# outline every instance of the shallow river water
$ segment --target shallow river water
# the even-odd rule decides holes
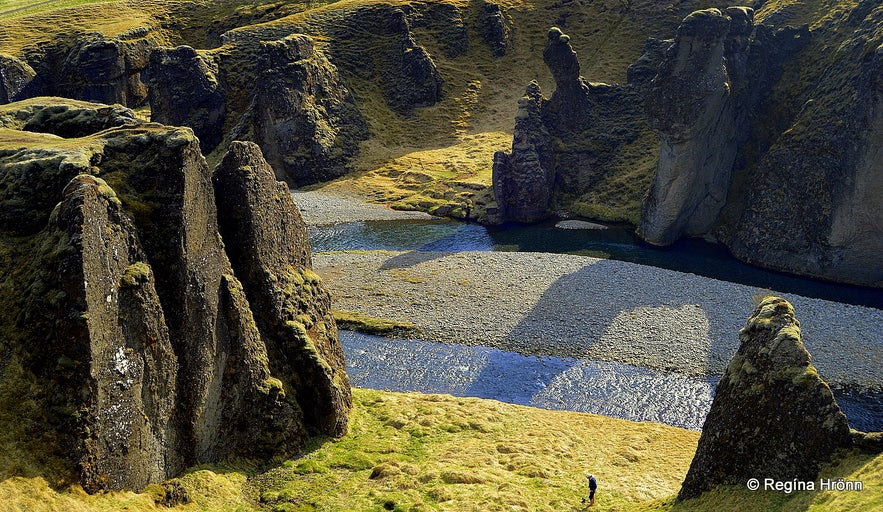
[[[700,430],[711,403],[718,377],[698,377],[610,362],[565,358],[528,356],[491,348],[436,343],[423,340],[399,340],[343,331],[341,335],[350,377],[354,386],[379,389],[472,396],[537,407],[587,412],[638,421],[652,421],[696,430]],[[665,250],[642,245],[631,232],[617,228],[602,230],[563,230],[552,225],[490,229],[477,225],[446,221],[389,220],[353,222],[310,228],[313,252],[341,250],[442,251],[515,251],[569,253],[611,258],[664,268],[811,297],[883,309],[883,291],[821,282],[759,269],[734,260],[720,247],[701,241],[687,241]],[[883,394],[860,394],[845,390],[834,391],[853,428],[866,431],[883,431]]]

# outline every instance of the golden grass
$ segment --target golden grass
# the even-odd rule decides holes
[[[341,329],[351,330],[368,334],[397,336],[406,337],[419,335],[421,330],[412,323],[393,320],[385,318],[375,317],[356,312],[340,310],[334,309],[332,313],[338,327]]]
[[[596,509],[624,511],[731,511],[876,510],[883,505],[883,455],[852,454],[823,471],[822,476],[863,481],[863,492],[811,492],[794,493],[752,492],[740,486],[719,488],[695,500],[673,503],[696,447],[699,433],[652,423],[638,423],[582,413],[543,410],[480,399],[410,393],[395,393],[355,388],[349,435],[339,440],[315,440],[304,455],[266,470],[244,461],[194,468],[174,481],[187,492],[191,503],[172,508],[177,511],[315,510],[330,511],[428,510],[489,512],[498,510],[541,511],[583,510],[579,499],[586,494],[584,472],[593,472],[599,479]],[[121,492],[87,495],[77,486],[53,489],[42,476],[7,477],[0,484],[0,500],[9,510],[64,511],[154,510],[154,499],[162,494],[161,486],[151,485],[141,493]]]
[[[549,26],[559,25],[570,35],[581,60],[583,76],[593,82],[624,83],[627,67],[637,58],[647,37],[671,37],[680,20],[696,7],[725,6],[731,2],[690,0],[668,5],[650,0],[581,2],[510,0],[501,2],[514,22],[514,44],[502,58],[494,58],[477,29],[480,8],[467,0],[453,0],[463,13],[470,40],[468,52],[458,58],[446,58],[437,34],[426,28],[414,27],[415,40],[429,51],[444,79],[442,101],[435,106],[417,109],[406,116],[390,109],[377,82],[341,67],[368,122],[371,138],[362,145],[355,174],[327,186],[400,208],[430,211],[446,206],[441,212],[457,217],[465,217],[467,206],[471,217],[481,217],[487,207],[494,207],[490,179],[493,151],[510,149],[517,101],[530,81],[537,80],[547,96],[555,87],[541,56]],[[204,48],[210,26],[215,22],[227,27],[234,20],[255,22],[267,19],[261,26],[285,25],[302,28],[316,39],[318,47],[356,56],[369,50],[361,40],[333,41],[333,23],[339,23],[339,13],[370,4],[405,5],[411,0],[345,0],[337,2],[289,3],[258,5],[244,0],[198,1],[187,4],[161,0],[96,4],[24,17],[21,22],[1,24],[6,31],[0,43],[7,53],[19,54],[24,45],[49,40],[64,26],[65,33],[91,29],[114,35],[133,27],[149,25],[156,27],[164,12],[177,20],[160,35],[170,44],[185,43]],[[612,174],[593,192],[577,199],[574,210],[599,219],[635,222],[652,171],[657,147],[642,141],[623,151]]]
[[[0,47],[4,53],[20,57],[26,47],[36,48],[40,43],[48,43],[58,36],[67,36],[78,33],[99,32],[109,37],[117,36],[129,30],[152,25],[156,22],[154,16],[163,10],[154,2],[137,3],[133,2],[119,1],[117,2],[90,2],[86,5],[80,5],[43,11],[42,6],[34,12],[30,10],[19,11],[0,18]]]
[[[366,169],[311,188],[355,194],[376,203],[387,204],[397,209],[410,210],[435,211],[438,207],[446,205],[459,210],[460,216],[465,215],[465,207],[470,208],[470,217],[480,216],[492,200],[488,191],[491,185],[493,152],[511,147],[511,135],[501,132],[490,132],[463,136],[461,141],[455,144],[432,149],[415,149],[400,156],[385,159],[383,148],[376,148],[377,140],[369,140],[363,146],[367,158],[373,158],[374,162],[362,164]]]

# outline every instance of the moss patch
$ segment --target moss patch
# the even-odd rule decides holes
[[[421,335],[420,329],[410,322],[402,322],[384,318],[374,317],[356,312],[337,310],[331,310],[337,324],[340,329],[351,330],[368,334],[399,337],[415,337]]]

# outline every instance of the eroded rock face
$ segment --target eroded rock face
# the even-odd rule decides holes
[[[750,8],[698,11],[685,19],[649,90],[648,117],[662,139],[659,164],[650,194],[644,204],[638,232],[648,242],[665,245],[682,236],[711,236],[720,240],[740,259],[769,268],[842,282],[879,287],[883,284],[883,273],[875,255],[883,249],[881,205],[880,103],[881,63],[877,28],[883,20],[883,10],[867,0],[813,28],[779,26],[789,19],[788,6],[776,7],[753,32]],[[800,77],[788,72],[800,68]]]
[[[312,38],[302,35],[293,35],[277,41],[260,43],[261,64],[251,95],[251,103],[239,124],[233,131],[233,137],[256,142],[281,179],[295,187],[332,179],[347,173],[350,159],[358,153],[358,143],[367,137],[367,129],[349,90],[342,82],[336,68],[320,53],[315,50]]]
[[[59,309],[83,313],[78,315],[59,315],[59,331],[67,334],[67,343],[60,343],[50,350],[61,362],[53,379],[68,391],[58,406],[80,411],[81,415],[72,432],[64,432],[78,457],[84,488],[91,491],[107,488],[139,489],[150,483],[166,479],[168,467],[180,469],[183,461],[177,456],[172,421],[179,368],[156,292],[152,269],[147,263],[130,220],[123,211],[119,200],[102,179],[81,173],[65,187],[62,201],[44,236],[64,247],[56,262],[59,286],[65,295]]]
[[[693,498],[718,485],[743,485],[751,478],[771,478],[777,481],[811,481],[816,479],[821,468],[829,463],[837,450],[849,448],[853,443],[846,417],[841,411],[826,383],[820,379],[802,342],[800,328],[792,307],[786,300],[776,297],[768,297],[761,302],[739,334],[741,344],[718,385],[713,402],[702,431],[697,450],[679,495],[679,499]]]
[[[554,178],[553,153],[551,147],[551,137],[543,124],[541,111],[543,100],[539,85],[535,81],[528,85],[525,95],[520,99],[516,118],[512,150],[511,155],[501,151],[495,152],[492,176],[493,185],[500,214],[505,219],[527,223],[540,221],[548,217]]]
[[[549,99],[543,98],[536,83],[529,85],[527,95],[520,100],[511,156],[501,152],[495,153],[493,174],[494,193],[503,221],[535,222],[548,218],[557,207],[587,192],[611,171],[618,152],[625,146],[635,141],[646,128],[639,104],[639,93],[636,87],[590,83],[580,75],[580,64],[569,37],[558,28],[554,27],[549,30],[543,58],[556,82],[556,88]]]
[[[847,19],[850,35],[824,65],[817,68],[818,77],[810,84],[805,84],[808,97],[793,105],[791,112],[781,103],[768,102],[770,118],[778,118],[783,129],[762,156],[741,171],[750,185],[732,206],[734,220],[719,229],[720,237],[737,257],[766,267],[838,281],[877,287],[883,286],[883,267],[879,264],[883,243],[883,153],[880,149],[883,121],[883,48],[873,47],[875,34],[883,20],[883,9],[863,1]],[[806,47],[805,40],[820,37],[802,32],[775,39]]]
[[[661,138],[659,162],[649,195],[644,203],[638,233],[644,240],[657,245],[668,245],[683,235],[698,235],[708,232],[726,202],[731,180],[731,173],[739,144],[744,137],[744,115],[740,114],[737,95],[743,81],[747,57],[748,39],[753,27],[753,10],[745,8],[731,8],[725,12],[715,9],[694,12],[684,20],[673,43],[650,85],[646,102],[648,119]]]
[[[307,425],[326,435],[339,436],[347,431],[347,415],[351,406],[350,386],[331,308],[330,295],[310,268],[311,262],[307,229],[285,183],[277,183],[272,170],[264,159],[258,146],[248,142],[232,142],[223,160],[214,171],[213,178],[219,210],[219,224],[236,274],[241,276],[249,302],[255,312],[255,318],[268,349],[273,374],[278,376],[284,387],[300,404]]]
[[[428,52],[421,46],[417,44],[411,32],[410,26],[404,12],[395,9],[393,16],[395,20],[392,25],[400,35],[400,46],[391,63],[393,67],[392,71],[396,76],[390,84],[388,91],[388,100],[391,105],[400,110],[406,111],[415,108],[430,106],[440,101],[443,81],[440,74]]]
[[[484,40],[491,48],[495,57],[500,57],[504,56],[513,43],[512,39],[513,35],[513,25],[510,19],[502,8],[497,4],[483,0],[481,3],[483,13],[481,19],[480,31]]]
[[[153,49],[150,55],[148,86],[151,111],[151,120],[162,124],[191,127],[199,140],[203,152],[208,153],[221,142],[225,113],[225,99],[218,83],[216,66],[202,57],[190,46],[180,46],[174,49],[160,48]]]
[[[389,107],[402,114],[408,114],[416,108],[434,105],[441,99],[443,79],[428,51],[418,43],[412,28],[412,22],[427,27],[440,34],[438,42],[450,56],[460,56],[468,47],[468,40],[460,41],[456,34],[463,36],[466,32],[456,28],[449,34],[447,25],[439,25],[439,19],[449,19],[462,26],[462,20],[459,10],[441,6],[420,4],[397,6],[377,4],[328,14],[328,18],[317,18],[315,23],[325,23],[334,39],[353,43],[338,45],[330,50],[329,56],[342,69],[364,80],[375,82],[383,93]],[[337,20],[341,16],[347,21],[342,23]]]
[[[0,222],[0,260],[21,262],[21,269],[0,268],[3,286],[22,291],[21,298],[7,304],[15,311],[2,319],[4,350],[45,385],[32,399],[43,405],[27,420],[43,426],[36,442],[52,446],[88,490],[136,488],[175,476],[187,466],[234,457],[289,455],[302,448],[310,430],[332,435],[345,434],[350,392],[326,290],[308,269],[309,247],[286,188],[276,183],[256,147],[249,162],[261,166],[261,179],[225,188],[224,205],[248,204],[247,218],[233,223],[225,216],[224,228],[232,240],[249,240],[236,248],[236,258],[267,272],[238,268],[245,287],[235,275],[220,235],[214,185],[197,141],[190,130],[140,122],[73,138],[1,128],[0,177],[5,185],[1,201],[5,213],[24,200],[35,212],[25,224],[9,216]],[[254,315],[247,294],[254,290],[278,300],[277,306]],[[35,122],[33,105],[16,112],[14,103],[0,112],[0,118]],[[87,110],[84,103],[60,111]],[[77,116],[88,123],[101,116]]]
[[[162,37],[147,27],[131,30],[112,39],[96,33],[82,34],[71,41],[65,39],[57,41],[41,59],[38,63],[32,64],[45,85],[45,94],[110,104],[117,103],[131,107],[142,105],[147,97],[147,88],[141,79],[141,73],[147,68],[151,49],[157,46]]]
[[[33,88],[32,84],[36,76],[36,72],[27,63],[8,55],[0,54],[0,103],[7,103],[36,95],[30,93],[29,89]]]

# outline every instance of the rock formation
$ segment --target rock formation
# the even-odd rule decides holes
[[[189,46],[181,46],[174,49],[156,48],[150,53],[149,76],[147,80],[151,110],[151,120],[164,124],[190,127],[199,139],[203,152],[208,153],[221,142],[223,125],[225,114],[225,100],[217,79],[217,69],[213,62],[205,59]]]
[[[787,85],[802,91],[801,95],[786,102],[780,94],[764,104],[769,113],[757,123],[775,120],[782,129],[773,140],[765,140],[768,149],[741,169],[742,182],[752,184],[740,188],[716,233],[738,258],[767,267],[838,281],[879,287],[883,286],[883,267],[878,263],[883,247],[883,156],[879,145],[883,132],[883,51],[879,31],[883,18],[883,8],[874,2],[863,1],[841,21],[848,38],[841,41],[824,41],[838,50],[814,55],[826,34],[822,31],[789,33],[768,39],[775,44],[784,41],[811,41],[790,44],[804,49],[795,56],[813,77],[805,83]]]
[[[276,182],[254,146],[243,156],[238,143],[220,168],[223,215],[219,216],[210,172],[191,130],[135,121],[119,109],[94,104],[89,117],[86,104],[44,99],[49,105],[8,105],[0,117],[34,125],[39,112],[47,119],[43,132],[64,125],[73,138],[0,128],[0,178],[4,216],[0,220],[0,262],[22,261],[21,268],[0,267],[0,297],[10,312],[0,317],[3,351],[43,385],[33,400],[42,405],[23,421],[43,425],[32,444],[50,448],[89,490],[137,488],[175,476],[187,466],[233,457],[263,457],[291,454],[302,448],[309,433],[343,435],[350,403],[349,388],[327,292],[309,268],[309,247],[288,190]],[[122,126],[84,134],[70,126],[79,118],[94,128],[102,114]],[[234,269],[218,229],[232,240]],[[250,301],[269,307],[255,315]],[[23,220],[6,213],[32,211]],[[9,289],[20,290],[20,295],[6,296]]]
[[[530,85],[526,96],[519,101],[512,154],[497,152],[494,157],[494,192],[502,221],[536,222],[549,217],[552,210],[585,192],[611,172],[618,151],[638,138],[646,128],[638,102],[638,91],[635,87],[590,83],[581,76],[579,60],[570,43],[570,37],[554,26],[549,31],[543,58],[555,80],[556,88],[550,98],[543,98],[536,82]]]
[[[341,437],[347,430],[347,412],[351,406],[350,388],[335,323],[331,315],[331,297],[312,270],[307,230],[285,184],[276,182],[273,171],[264,159],[258,146],[252,143],[232,142],[223,160],[214,171],[213,180],[218,203],[220,228],[235,272],[242,280],[258,326],[269,351],[271,371],[283,382],[284,388],[292,390],[303,410],[306,424],[325,434]]]
[[[497,4],[484,0],[480,3],[483,13],[480,23],[480,32],[484,40],[491,48],[495,57],[500,57],[504,56],[513,43],[513,25],[511,20],[506,14],[504,10]]]
[[[661,143],[658,166],[649,195],[643,206],[638,233],[644,240],[657,245],[669,245],[684,234],[694,236],[708,232],[726,202],[734,159],[744,133],[744,111],[740,113],[738,93],[744,83],[744,62],[747,58],[747,38],[753,27],[753,10],[745,8],[730,8],[725,13],[715,8],[695,12],[686,18],[678,29],[677,37],[658,68],[658,74],[651,82],[646,100],[648,117],[652,127],[660,133]]]
[[[811,481],[816,479],[821,468],[830,462],[837,451],[852,446],[853,440],[846,418],[837,404],[829,387],[819,376],[801,340],[800,328],[792,307],[786,300],[776,297],[767,297],[758,306],[739,335],[741,343],[717,387],[712,405],[705,422],[695,456],[679,494],[679,499],[693,498],[718,485],[743,485],[751,478],[771,478],[778,481]]]
[[[125,32],[114,37],[107,37],[97,33],[80,34],[73,38],[62,37],[47,46],[45,52],[29,55],[29,62],[36,72],[38,80],[44,85],[41,94],[112,104],[117,103],[132,107],[143,104],[147,97],[147,86],[142,82],[141,73],[148,67],[150,51],[163,41],[161,34],[147,27],[141,27]]]
[[[528,85],[525,95],[519,101],[516,115],[512,149],[511,155],[498,150],[494,155],[492,179],[500,215],[504,219],[528,223],[547,219],[554,182],[554,173],[552,145],[551,137],[543,124],[541,111],[543,100],[539,85],[535,81]]]
[[[0,54],[0,103],[7,103],[36,95],[36,93],[32,93],[28,90],[33,88],[32,84],[36,76],[36,72],[27,63],[8,55]]]
[[[450,59],[458,58],[466,53],[469,48],[469,38],[467,29],[461,10],[457,5],[446,3],[428,3],[420,9],[410,9],[407,31],[413,35],[413,29],[429,28],[435,26],[446,27],[438,35],[438,39],[441,44],[443,54]],[[417,45],[412,36],[412,44]],[[442,80],[439,74],[438,79]]]
[[[876,263],[883,246],[881,154],[878,148],[881,130],[881,54],[878,31],[883,11],[872,2],[864,1],[816,28],[776,26],[777,20],[788,18],[787,5],[770,14],[751,32],[750,11],[743,8],[701,11],[686,18],[653,83],[647,113],[662,139],[659,165],[651,192],[644,205],[638,232],[648,242],[667,245],[681,236],[714,236],[727,245],[736,257],[766,267],[838,281],[880,287],[883,283],[883,269]],[[799,78],[787,72],[796,67],[803,69]]]
[[[349,90],[343,83],[335,67],[320,53],[315,50],[313,40],[304,35],[293,35],[277,41],[260,43],[260,56],[258,72],[253,79],[255,84],[249,94],[251,102],[238,124],[232,131],[232,137],[257,142],[279,177],[293,186],[298,186],[333,179],[350,171],[349,162],[358,152],[358,145],[367,135],[367,129]],[[232,78],[225,67],[224,72],[228,81]]]

